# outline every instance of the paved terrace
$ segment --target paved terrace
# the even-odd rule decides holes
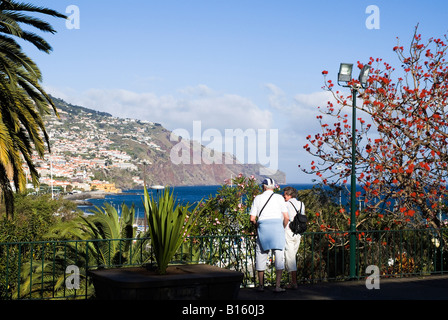
[[[301,284],[296,291],[291,289],[281,293],[274,293],[269,287],[263,292],[259,292],[253,288],[248,288],[240,289],[238,300],[448,300],[448,275],[439,275],[435,276],[404,278],[392,278],[380,279],[379,289],[367,289],[365,280],[353,281],[330,282],[311,284]]]

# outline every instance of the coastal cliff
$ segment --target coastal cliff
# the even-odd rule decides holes
[[[133,119],[125,119],[114,117],[110,114],[70,104],[60,99],[52,97],[61,117],[47,117],[46,126],[51,138],[52,156],[38,162],[43,184],[50,180],[50,161],[53,176],[57,177],[55,184],[76,186],[83,185],[86,191],[94,182],[114,183],[117,188],[124,189],[143,186],[144,182],[150,185],[178,186],[193,185],[221,185],[227,180],[240,174],[252,176],[261,181],[265,177],[259,173],[265,168],[258,164],[246,164],[238,162],[233,156],[226,153],[217,153],[203,146],[193,147],[194,142],[180,138],[174,140],[171,132],[158,123]],[[177,163],[172,159],[173,151],[180,143],[185,143],[188,161]],[[199,156],[200,161],[192,161],[198,151],[207,155],[214,154],[214,161],[205,161]],[[279,183],[285,183],[285,174],[280,170],[271,176]]]

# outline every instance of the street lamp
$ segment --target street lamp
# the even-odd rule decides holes
[[[360,86],[365,87],[367,82],[368,76],[370,69],[370,65],[363,66],[358,79],[359,83],[352,82],[352,74],[353,64],[345,63],[341,63],[338,75],[338,85],[345,87],[350,87],[352,92],[352,145],[352,156],[351,179],[351,205],[350,228],[350,278],[355,278],[357,273],[356,266],[356,174],[355,170],[356,154],[356,97]],[[345,85],[340,83],[345,81]]]
[[[338,84],[342,86],[346,87],[350,87],[347,83],[353,81],[352,76],[353,64],[347,63],[341,63],[340,66],[338,75]],[[364,89],[366,86],[368,77],[371,66],[369,65],[364,65],[360,72],[358,79],[360,83],[360,84]],[[346,84],[345,85],[341,85],[339,82],[346,82]],[[354,85],[350,86],[354,88]]]

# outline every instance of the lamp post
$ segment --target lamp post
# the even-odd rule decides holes
[[[351,204],[350,227],[350,278],[356,278],[357,271],[356,268],[356,168],[355,164],[356,160],[356,97],[360,86],[365,87],[370,69],[369,65],[363,66],[358,79],[360,83],[353,83],[352,74],[353,64],[341,63],[338,75],[338,85],[345,87],[350,87],[352,95],[352,154],[351,177]],[[340,83],[345,81],[345,85]]]

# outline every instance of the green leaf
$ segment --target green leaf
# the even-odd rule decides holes
[[[158,267],[159,273],[164,274],[170,262],[181,245],[196,221],[203,211],[198,204],[191,212],[189,210],[191,206],[189,204],[185,205],[177,204],[172,192],[166,188],[161,194],[157,196],[157,201],[150,196],[145,186],[143,200],[150,233],[152,246],[154,250],[155,257]]]

